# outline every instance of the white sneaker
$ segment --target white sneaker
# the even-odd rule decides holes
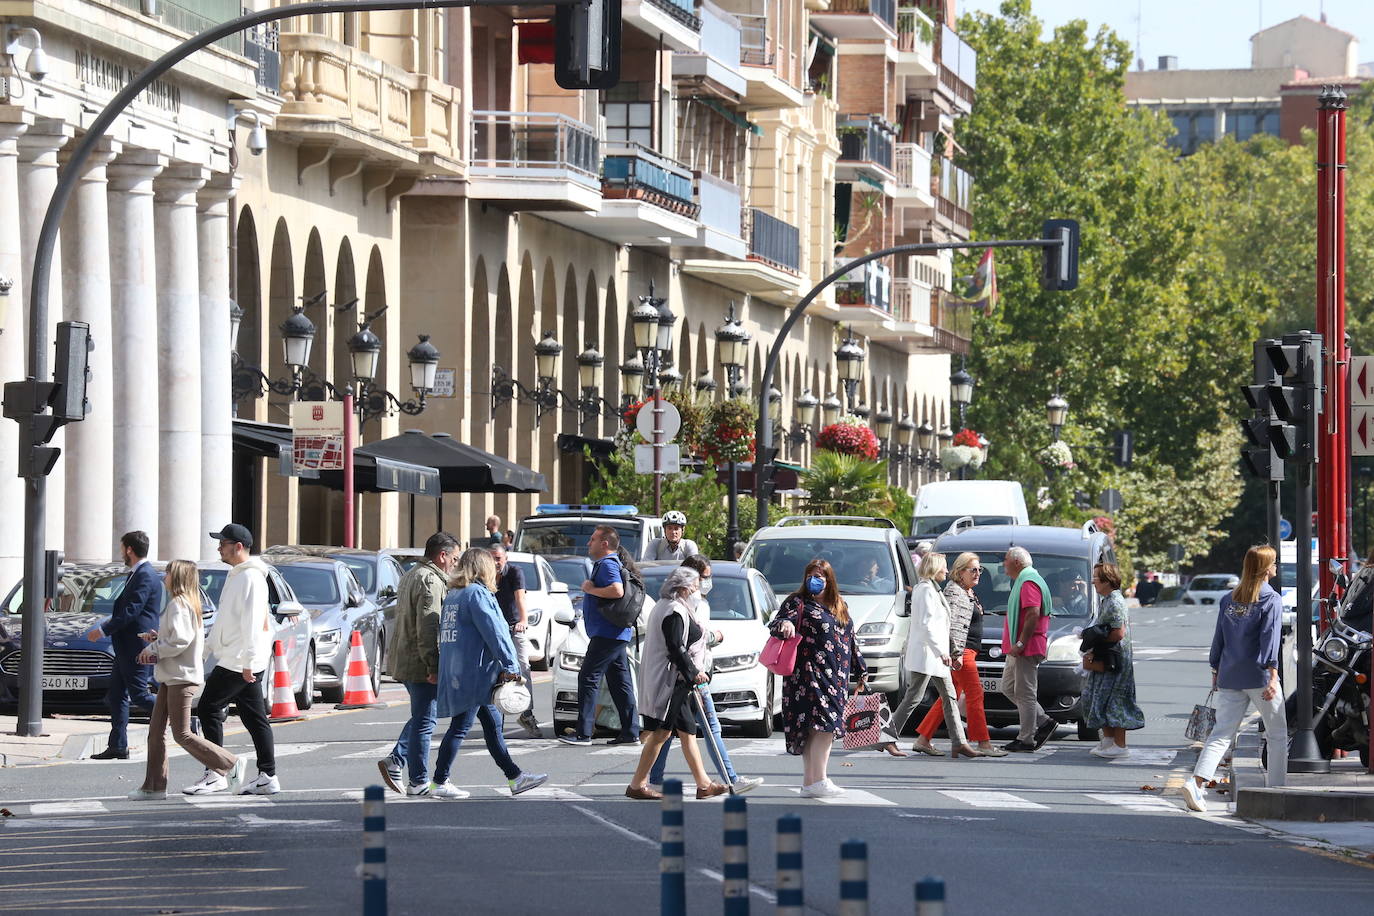
[[[522,772],[517,778],[508,781],[512,795],[515,796],[532,789],[536,788],[546,782],[548,778],[548,774],[534,774]]]
[[[377,761],[377,765],[384,781],[390,789],[401,794],[405,794],[405,788],[403,782],[403,771],[401,762],[395,757],[389,756]]]
[[[260,772],[255,779],[245,784],[239,794],[246,795],[277,795],[281,790],[278,778],[274,775],[269,776]]]
[[[844,795],[845,791],[827,778],[802,788],[801,793],[802,797],[817,798],[823,798],[838,797]]]
[[[1204,812],[1208,810],[1205,798],[1205,791],[1202,787],[1198,786],[1193,778],[1190,777],[1184,781],[1183,790],[1187,807],[1194,811]]]
[[[183,789],[183,793],[189,795],[205,795],[223,791],[228,788],[228,783],[225,777],[208,769],[199,781]]]
[[[1115,743],[1110,737],[1103,737],[1096,746],[1091,750],[1094,752],[1104,750]]]
[[[409,797],[429,797],[433,784],[428,782],[408,784],[404,793]]]
[[[230,794],[239,794],[242,787],[245,768],[244,758],[240,755],[225,776],[228,790]]]
[[[148,790],[140,788],[134,790],[127,795],[128,799],[136,801],[143,800],[165,800],[168,793],[164,790]]]
[[[430,797],[445,799],[464,799],[470,797],[470,792],[461,789],[446,781],[441,784],[430,784],[427,793]]]
[[[732,795],[742,795],[756,788],[764,783],[764,779],[760,777],[738,777],[730,787]]]
[[[1131,752],[1128,747],[1118,746],[1114,742],[1104,748],[1095,749],[1092,753],[1099,757],[1109,759],[1117,759],[1129,757]]]

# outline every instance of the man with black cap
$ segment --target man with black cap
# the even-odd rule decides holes
[[[231,523],[218,532],[210,532],[210,537],[219,541],[219,558],[231,567],[223,586],[212,629],[206,641],[207,652],[216,658],[216,666],[208,673],[198,707],[205,739],[223,747],[223,725],[227,706],[231,701],[253,741],[259,773],[256,779],[244,784],[241,794],[272,795],[281,791],[275,770],[274,742],[266,704],[260,683],[270,662],[272,634],[265,562],[249,553],[254,538],[245,526]],[[227,778],[208,769],[203,779],[183,791],[193,795],[210,794],[228,788]]]

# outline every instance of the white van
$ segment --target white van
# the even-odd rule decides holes
[[[926,483],[918,490],[910,535],[915,538],[934,538],[945,533],[956,519],[971,515],[975,525],[1029,525],[1029,519],[1022,487],[1019,481],[993,480],[951,480]]]
[[[1280,592],[1283,606],[1282,627],[1285,633],[1291,632],[1297,617],[1297,593],[1298,545],[1296,540],[1287,540],[1280,543],[1279,563],[1282,588]],[[1314,536],[1311,543],[1311,590],[1310,601],[1313,608],[1317,608],[1320,592],[1320,567],[1318,562],[1319,550],[1318,540]]]

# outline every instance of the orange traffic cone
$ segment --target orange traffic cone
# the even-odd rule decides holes
[[[291,687],[290,676],[281,641],[274,641],[272,701],[269,718],[271,722],[295,721],[305,718],[298,709]]]
[[[335,709],[350,709],[382,706],[372,689],[372,683],[369,666],[365,656],[360,632],[356,629],[351,632],[349,653],[345,677],[343,702],[336,705]]]

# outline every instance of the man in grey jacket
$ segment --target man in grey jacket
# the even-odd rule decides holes
[[[281,792],[275,769],[274,740],[261,683],[271,659],[272,630],[266,568],[262,560],[249,554],[254,538],[246,526],[230,524],[209,536],[219,541],[219,558],[231,567],[222,590],[213,626],[206,642],[207,654],[215,657],[216,665],[207,675],[198,707],[205,739],[223,748],[223,724],[231,701],[253,741],[259,775],[244,785],[240,794],[271,795]],[[226,777],[209,769],[201,780],[182,791],[193,795],[208,794],[229,788]]]
[[[429,781],[429,749],[436,721],[436,704],[439,662],[438,632],[443,601],[449,587],[450,574],[459,554],[459,542],[450,533],[440,531],[429,537],[425,546],[425,558],[405,573],[400,580],[393,624],[393,634],[388,649],[388,670],[392,677],[404,685],[410,697],[411,715],[389,756],[377,762],[384,781],[394,791],[413,796],[460,798],[470,794],[447,783],[436,785]],[[404,789],[401,784],[403,767],[408,770],[408,783]]]

